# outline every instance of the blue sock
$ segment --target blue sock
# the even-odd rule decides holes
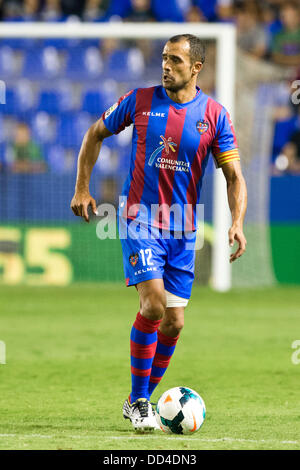
[[[131,359],[131,374],[132,388],[130,396],[130,402],[132,403],[139,398],[145,398],[149,400],[149,382],[152,366],[153,359],[155,355],[157,343],[157,331],[161,320],[154,321],[147,318],[138,313],[132,328],[130,337]]]

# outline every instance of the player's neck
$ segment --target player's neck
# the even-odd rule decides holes
[[[170,90],[165,90],[169,98],[175,102],[181,104],[187,103],[193,100],[197,94],[196,83],[193,82],[186,87],[174,92]]]

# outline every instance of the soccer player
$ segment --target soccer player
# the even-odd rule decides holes
[[[157,427],[149,400],[152,393],[162,378],[168,366],[184,323],[184,311],[190,297],[194,275],[195,244],[197,221],[197,209],[203,177],[209,157],[213,155],[217,167],[221,167],[227,182],[228,203],[232,216],[232,224],[229,230],[229,243],[231,247],[236,240],[239,245],[228,261],[233,262],[245,252],[246,241],[243,231],[243,223],[247,202],[246,186],[241,170],[236,139],[230,118],[225,108],[198,88],[196,83],[205,59],[205,50],[203,42],[193,35],[185,34],[170,38],[164,46],[162,57],[162,86],[133,89],[121,98],[86,132],[79,155],[75,193],[70,206],[75,214],[89,221],[88,206],[97,214],[95,201],[89,192],[90,176],[104,139],[123,130],[127,126],[133,123],[132,149],[129,174],[125,182],[120,200],[118,218],[126,282],[127,286],[135,285],[139,295],[140,309],[133,324],[130,337],[131,351],[131,391],[123,406],[123,417],[130,419],[135,430],[151,430]]]

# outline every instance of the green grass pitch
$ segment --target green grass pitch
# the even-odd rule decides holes
[[[157,399],[163,391],[175,386],[184,385],[195,389],[205,400],[207,411],[205,423],[198,433],[188,436],[167,435],[157,430],[153,435],[138,435],[134,433],[129,422],[122,417],[122,405],[130,390],[129,353],[129,336],[131,327],[139,306],[135,289],[112,284],[90,285],[78,284],[66,288],[0,287],[0,339],[6,343],[6,365],[0,364],[0,449],[143,449],[147,450],[244,449],[300,449],[300,365],[292,364],[292,342],[300,338],[300,292],[298,288],[277,288],[257,290],[235,290],[229,293],[219,294],[206,288],[194,287],[191,301],[186,310],[185,325],[169,369],[152,398]]]

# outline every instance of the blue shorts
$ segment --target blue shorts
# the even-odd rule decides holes
[[[189,299],[191,295],[192,286],[194,279],[194,269],[196,232],[191,232],[187,234],[176,232],[164,232],[154,227],[138,224],[131,220],[119,217],[119,233],[122,246],[125,277],[127,286],[135,285],[140,282],[152,279],[163,279],[165,288],[169,292],[182,298]]]

